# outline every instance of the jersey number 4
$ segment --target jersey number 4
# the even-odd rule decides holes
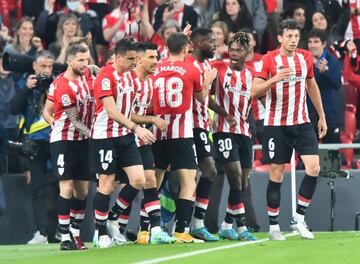
[[[182,91],[184,86],[183,82],[180,78],[176,77],[172,77],[167,80],[164,79],[166,78],[158,78],[155,82],[155,88],[159,89],[159,97],[160,107],[167,107],[176,108],[182,105],[183,98]]]

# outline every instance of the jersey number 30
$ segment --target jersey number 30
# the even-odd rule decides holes
[[[167,80],[164,79],[166,78],[158,78],[155,82],[155,87],[159,89],[159,97],[160,107],[167,107],[176,108],[182,105],[183,97],[182,93],[183,87],[183,82],[180,78],[176,77],[172,77]]]

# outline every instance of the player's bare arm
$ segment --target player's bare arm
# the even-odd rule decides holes
[[[196,99],[203,104],[206,98],[209,94],[209,90],[218,73],[217,69],[213,68],[210,70],[205,72],[204,75],[204,81],[202,86],[203,90],[199,92],[195,92]]]
[[[54,102],[50,100],[47,99],[44,106],[43,113],[43,117],[46,122],[51,125],[52,124],[54,120],[53,116],[54,110]]]
[[[82,134],[88,137],[89,137],[90,133],[90,129],[83,123],[79,120],[77,108],[75,107],[71,107],[66,109],[65,108],[65,113],[66,113],[71,122],[78,131]]]
[[[237,124],[237,122],[234,116],[229,115],[222,107],[217,104],[215,100],[211,97],[209,97],[209,108],[218,114],[224,117],[227,122],[228,122],[231,127],[235,127]]]
[[[267,80],[257,77],[255,77],[253,81],[253,85],[251,91],[251,97],[254,99],[265,95],[265,94],[272,86],[278,82],[290,77],[290,74],[291,76],[293,70],[290,68],[285,68],[281,70],[276,74],[276,75]]]
[[[318,131],[319,139],[324,138],[327,132],[327,126],[321,98],[320,91],[314,77],[312,78],[307,80],[307,91],[310,98],[317,112],[319,117],[318,126]]]
[[[102,103],[109,117],[110,118],[123,125],[138,135],[139,138],[145,142],[145,143],[150,144],[155,142],[155,138],[153,134],[147,129],[143,128],[127,118],[121,113],[117,111],[116,107],[115,102],[112,96],[109,96],[101,98]]]
[[[155,126],[162,131],[166,131],[167,129],[167,125],[166,121],[159,117],[153,116],[140,115],[132,113],[131,116],[131,120],[137,124],[151,124]]]

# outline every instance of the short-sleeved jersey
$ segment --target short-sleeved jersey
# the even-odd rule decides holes
[[[227,62],[215,61],[210,63],[212,67],[218,69],[218,76],[215,82],[215,93],[216,101],[226,112],[235,117],[237,124],[235,127],[230,127],[224,117],[215,113],[214,120],[214,132],[222,132],[240,134],[251,137],[251,135],[248,117],[251,105],[251,100],[250,93],[252,85],[252,80],[253,76],[250,70],[246,68],[241,71],[232,70]]]
[[[313,60],[310,52],[301,49],[297,49],[293,57],[281,56],[279,48],[264,55],[260,63],[258,71],[257,70],[254,76],[266,80],[276,75],[281,70],[284,68],[292,68],[295,74],[288,78],[273,85],[266,94],[266,100],[264,126],[284,126],[295,125],[310,122],[306,102],[307,79],[314,78]]]
[[[193,108],[194,124],[194,128],[199,128],[207,130],[209,130],[209,116],[208,112],[209,96],[207,96],[204,102],[204,103],[199,102],[194,96],[193,103]],[[201,79],[204,80],[204,73],[207,71],[211,70],[211,68],[210,64],[208,60],[206,60],[203,62],[197,60],[192,56],[188,56],[186,60],[187,61],[195,66],[199,71],[201,75]]]
[[[192,111],[193,99],[193,92],[200,92],[202,89],[201,77],[199,70],[190,63],[181,61],[172,62],[170,61],[165,61],[158,64],[154,77],[154,93],[153,98],[154,110],[154,114],[164,119],[168,124],[167,132],[162,132],[155,128],[154,132],[158,140],[165,139],[186,138],[193,137],[193,115]]]
[[[254,117],[255,121],[262,120],[264,119],[265,115],[265,108],[263,104],[260,99],[255,99],[257,100],[252,100],[252,103],[251,108],[254,115]],[[257,69],[259,69],[260,63],[262,56],[261,54],[255,53],[253,58],[251,61],[247,61],[245,65],[248,69],[250,69],[253,74],[256,70]]]
[[[137,114],[138,115],[147,115],[147,111],[150,104],[152,100],[153,92],[153,84],[152,79],[148,77],[145,81],[140,79],[136,74],[135,71],[132,71],[132,75],[134,82],[135,94],[135,98],[133,106],[133,113]],[[138,146],[142,146],[146,144],[145,142],[136,137],[136,141]],[[142,126],[145,127],[145,125]]]
[[[87,138],[79,132],[74,126],[66,114],[65,110],[72,107],[76,107],[80,121],[90,128],[94,109],[94,99],[91,94],[89,86],[84,76],[80,77],[76,80],[70,80],[61,75],[52,83],[48,98],[54,102],[54,123],[53,121],[50,137],[50,143],[63,140],[69,141],[83,140]]]
[[[96,111],[91,133],[91,137],[95,139],[113,138],[123,136],[129,134],[130,130],[109,117],[103,105],[101,100],[103,97],[112,96],[115,102],[117,111],[121,112],[126,117],[130,119],[135,93],[133,81],[130,71],[123,73],[118,73],[110,63],[109,65],[102,67],[98,75],[95,80],[94,88],[94,92],[96,100]]]

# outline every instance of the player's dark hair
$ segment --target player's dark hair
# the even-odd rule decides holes
[[[87,48],[80,44],[74,44],[72,45],[71,45],[67,48],[66,53],[66,57],[68,58],[72,56],[76,56],[77,53],[85,53],[89,51],[88,48]]]
[[[137,49],[135,42],[134,43],[133,39],[124,38],[120,40],[116,43],[115,50],[115,54],[118,55],[123,55],[127,53],[125,52],[132,51],[136,51]]]
[[[327,39],[327,32],[324,30],[319,29],[315,28],[313,29],[308,33],[307,37],[308,41],[310,38],[319,38],[323,44],[324,43],[325,43]]]
[[[238,31],[240,32],[236,32],[232,38],[230,39],[229,43],[229,47],[234,43],[239,43],[244,50],[249,50],[250,46],[249,45],[250,39],[247,33],[242,31]]]
[[[189,41],[188,37],[185,34],[181,33],[175,33],[171,35],[170,35],[167,41],[167,45],[170,53],[175,55],[180,54],[183,49],[188,45]]]
[[[278,35],[280,35],[282,36],[285,30],[285,29],[292,30],[299,30],[300,33],[301,29],[301,28],[298,22],[293,19],[286,19],[284,20],[283,20],[279,23],[277,31],[278,31]]]
[[[191,34],[191,36],[190,38],[192,42],[196,41],[201,38],[204,37],[208,36],[209,34],[213,34],[213,31],[211,29],[203,27],[199,27],[195,29],[194,29]]]

